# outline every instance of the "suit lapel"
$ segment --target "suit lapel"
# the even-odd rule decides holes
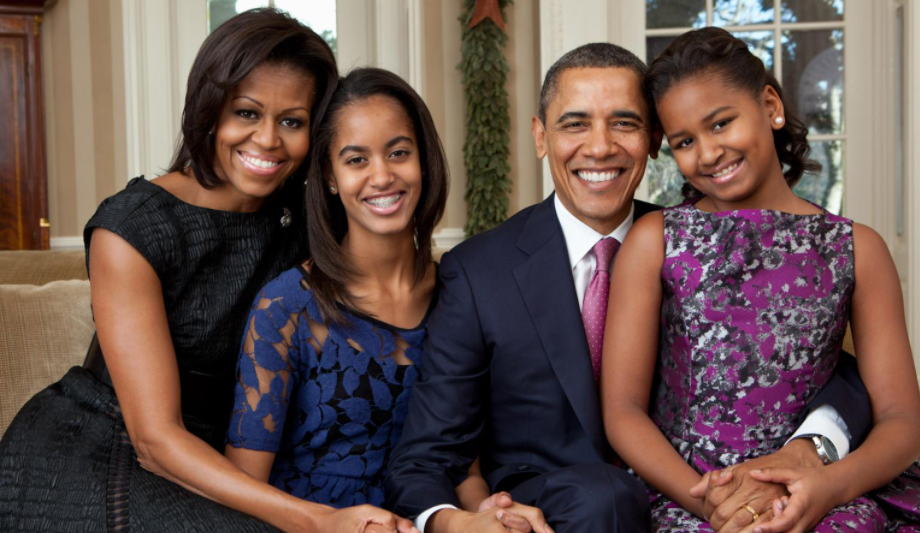
[[[555,212],[553,195],[535,208],[516,245],[530,257],[515,268],[514,276],[547,357],[577,417],[601,457],[609,457],[609,447],[604,435],[597,387],[593,378],[588,347],[573,281],[565,240]]]

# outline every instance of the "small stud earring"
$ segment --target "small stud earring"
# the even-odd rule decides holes
[[[779,125],[783,124],[784,120],[784,118],[780,116],[779,116],[775,118],[774,122],[778,125]]]
[[[336,188],[333,186],[329,186],[329,188],[330,192],[334,194],[336,192]]]

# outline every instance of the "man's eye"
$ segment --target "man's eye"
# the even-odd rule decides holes
[[[581,122],[570,122],[565,125],[565,128],[574,128],[585,127],[587,123]]]

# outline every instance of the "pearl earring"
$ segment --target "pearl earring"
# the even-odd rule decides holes
[[[334,194],[336,192],[336,188],[335,187],[330,185],[329,188],[330,192]]]
[[[774,122],[778,125],[779,125],[783,124],[784,120],[784,118],[780,116],[779,116],[775,118]]]

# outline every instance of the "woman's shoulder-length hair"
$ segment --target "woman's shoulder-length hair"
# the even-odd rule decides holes
[[[216,125],[228,95],[252,70],[263,64],[279,65],[298,70],[309,77],[315,92],[310,117],[311,131],[315,132],[334,91],[338,78],[335,56],[325,41],[312,30],[282,11],[271,8],[260,8],[244,12],[231,18],[211,33],[203,43],[192,66],[188,81],[180,138],[169,172],[192,170],[199,183],[206,188],[213,188],[222,182],[213,169],[215,150],[211,133]]]
[[[416,284],[422,280],[432,261],[431,244],[433,231],[444,213],[449,186],[449,174],[443,147],[430,113],[424,101],[410,85],[394,73],[379,68],[360,68],[352,71],[340,81],[315,136],[307,178],[306,201],[309,240],[312,261],[311,286],[324,318],[340,323],[344,320],[337,303],[350,310],[357,310],[356,300],[345,287],[356,274],[341,244],[347,230],[347,217],[340,199],[328,190],[326,181],[331,172],[331,146],[335,137],[338,117],[345,108],[374,96],[385,96],[398,102],[412,122],[417,140],[422,181],[422,190],[414,215],[416,249],[415,274]]]

